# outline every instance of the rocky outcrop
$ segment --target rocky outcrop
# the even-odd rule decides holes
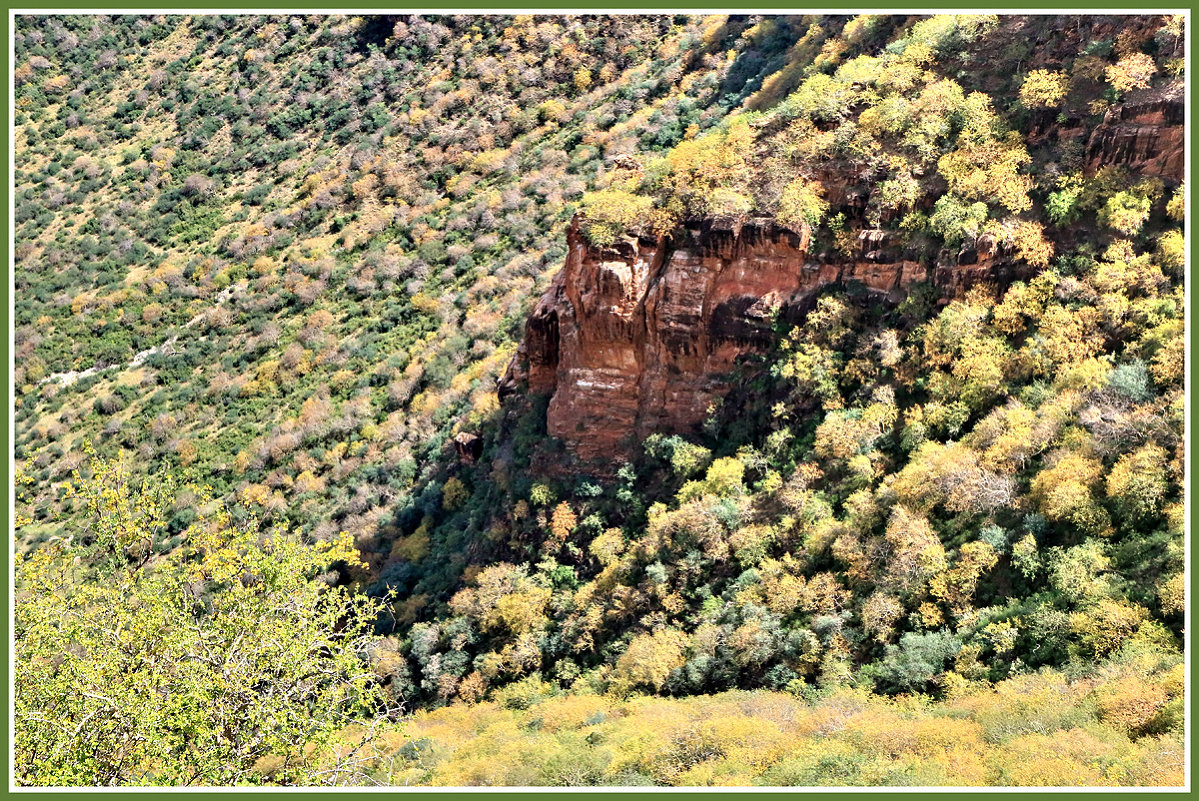
[[[831,284],[857,284],[880,298],[901,299],[910,284],[932,280],[947,297],[976,281],[998,278],[1010,265],[996,263],[994,249],[981,242],[946,267],[929,270],[882,231],[863,231],[855,257],[840,264],[811,258],[807,236],[762,219],[734,230],[713,227],[691,230],[682,242],[669,238],[625,240],[605,250],[588,246],[575,225],[569,230],[566,263],[529,318],[525,338],[499,387],[502,399],[527,386],[527,392],[550,395],[546,424],[550,435],[563,439],[576,457],[594,472],[610,472],[648,433],[693,431],[731,386],[729,377],[745,355],[762,353],[773,343],[775,315],[797,317],[814,302],[818,290]]]
[[[454,446],[460,460],[466,464],[473,464],[482,455],[483,442],[482,438],[472,432],[459,432],[453,439]]]
[[[1185,86],[1179,79],[1158,88],[1131,93],[1122,104],[1109,109],[1102,123],[1096,127],[1089,138],[1086,153],[1087,168],[1092,171],[1105,166],[1125,166],[1135,174],[1160,177],[1175,183],[1182,181],[1184,173],[1185,135]]]

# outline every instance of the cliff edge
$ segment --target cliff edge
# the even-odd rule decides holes
[[[764,353],[774,340],[777,316],[798,320],[823,286],[855,284],[889,302],[899,301],[913,283],[932,281],[946,298],[980,280],[1010,281],[1017,265],[1001,260],[985,240],[959,254],[953,266],[929,268],[890,243],[887,231],[862,231],[855,256],[841,263],[822,262],[809,255],[809,236],[761,219],[735,229],[708,224],[679,237],[629,238],[603,249],[591,246],[580,233],[577,220],[569,229],[566,263],[529,317],[524,339],[499,387],[504,400],[522,391],[550,396],[546,424],[550,435],[562,439],[577,459],[602,473],[650,433],[693,431],[730,387],[729,376],[744,355]]]

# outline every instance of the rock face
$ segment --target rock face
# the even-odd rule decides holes
[[[483,442],[481,438],[477,435],[469,432],[460,432],[453,439],[455,449],[461,461],[467,464],[473,464],[480,456],[482,452]]]
[[[499,388],[503,399],[527,384],[529,393],[550,395],[546,422],[549,434],[564,440],[573,454],[593,472],[608,473],[649,433],[693,431],[730,387],[729,376],[743,356],[764,352],[774,339],[773,320],[775,313],[795,317],[811,306],[820,287],[856,282],[881,298],[901,299],[910,284],[932,280],[947,296],[980,279],[993,279],[1008,269],[983,242],[958,256],[959,266],[930,270],[889,243],[886,231],[864,231],[860,236],[857,256],[842,263],[826,263],[810,258],[808,238],[763,219],[734,231],[710,227],[691,231],[683,243],[670,238],[626,240],[602,251],[587,244],[574,224],[568,233],[568,254],[564,266],[529,318],[525,338]]]
[[[1086,158],[1089,171],[1105,166],[1126,166],[1135,174],[1160,177],[1173,182],[1180,182],[1184,175],[1185,133],[1185,86],[1180,80],[1152,90],[1143,90],[1130,94],[1123,104],[1111,108],[1089,138]]]

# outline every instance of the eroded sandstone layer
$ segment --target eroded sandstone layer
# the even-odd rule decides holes
[[[563,440],[579,460],[592,466],[613,464],[648,433],[691,431],[703,421],[711,404],[729,391],[729,376],[741,356],[765,351],[772,342],[775,314],[792,314],[809,306],[820,287],[855,282],[881,297],[898,300],[912,283],[931,280],[949,293],[994,273],[993,255],[985,245],[962,253],[955,269],[930,270],[889,244],[885,231],[866,231],[860,236],[858,257],[841,265],[810,259],[807,237],[767,221],[759,221],[735,230],[708,228],[694,230],[680,243],[669,238],[626,240],[604,250],[589,246],[573,225],[568,235],[569,250],[564,266],[531,315],[524,340],[500,387],[504,397],[527,384],[527,392],[550,395],[547,417],[548,433]]]
[[[1184,172],[1185,134],[1185,85],[1179,80],[1158,88],[1131,93],[1123,103],[1108,110],[1103,121],[1090,135],[1087,148],[1087,167],[1093,171],[1105,166],[1124,166],[1135,174],[1160,177],[1176,182],[1182,179]]]

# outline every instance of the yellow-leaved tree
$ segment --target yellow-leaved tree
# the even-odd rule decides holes
[[[1069,87],[1069,76],[1062,72],[1041,69],[1032,71],[1026,76],[1019,93],[1021,101],[1030,108],[1038,108],[1057,107],[1067,94]]]

